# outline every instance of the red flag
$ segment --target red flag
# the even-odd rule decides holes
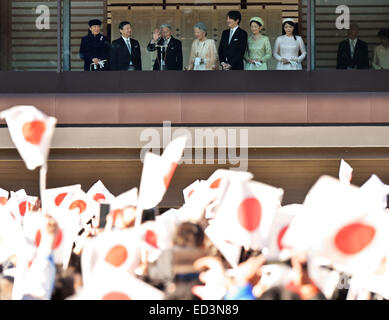
[[[53,117],[49,117],[33,106],[15,106],[0,113],[0,118],[5,118],[10,132],[11,137],[17,149],[29,170],[34,170],[36,167],[41,166],[46,163],[52,138],[57,120]]]

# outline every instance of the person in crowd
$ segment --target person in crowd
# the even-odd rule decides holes
[[[112,70],[132,71],[137,70],[142,70],[141,51],[139,42],[131,37],[132,35],[132,26],[130,22],[126,21],[122,21],[119,25],[119,32],[121,33],[121,37],[113,41],[110,54],[111,66]]]
[[[360,30],[358,24],[350,24],[350,28],[347,32],[347,39],[339,43],[337,55],[337,62],[336,69],[369,69],[369,61],[368,44],[358,38],[359,30]]]
[[[155,62],[153,66],[153,70],[183,70],[183,61],[182,46],[181,41],[172,36],[172,27],[168,24],[164,24],[159,27],[161,28],[153,30],[152,38],[147,47],[147,50],[150,52],[157,51],[157,56]]]
[[[192,44],[187,70],[217,70],[219,65],[218,60],[218,55],[214,39],[207,39],[207,28],[204,23],[198,22],[194,27],[194,31],[195,39]]]
[[[380,38],[381,44],[376,47],[374,51],[374,55],[372,65],[374,69],[379,70],[385,70],[389,69],[389,28],[385,28],[387,29],[381,29],[378,33],[378,37]]]
[[[227,71],[230,70],[243,70],[244,66],[243,59],[246,49],[247,45],[247,32],[239,27],[241,20],[241,13],[238,11],[229,11],[227,14],[227,22],[229,29],[224,30],[222,34],[218,50],[219,60],[223,70]]]
[[[282,23],[282,31],[283,35],[278,37],[275,42],[273,56],[278,61],[276,70],[302,70],[302,62],[306,57],[307,54],[304,42],[301,36],[297,35],[297,28],[296,24],[292,18],[285,18]]]
[[[81,59],[84,60],[84,71],[101,71],[108,70],[108,65],[109,51],[110,47],[107,38],[101,34],[101,26],[102,22],[98,19],[94,19],[89,21],[88,35],[82,38],[79,53]]]
[[[264,21],[259,17],[252,17],[250,20],[250,26],[252,35],[248,37],[248,42],[246,51],[244,57],[244,70],[268,70],[267,62],[272,56],[271,45],[268,37],[262,34],[262,30],[264,26]]]

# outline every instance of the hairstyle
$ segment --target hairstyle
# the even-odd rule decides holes
[[[204,34],[207,35],[207,28],[205,24],[201,22],[199,22],[193,27],[196,28],[197,28],[206,33]]]
[[[183,222],[178,226],[174,236],[174,241],[173,239],[174,244],[179,246],[186,247],[199,247],[203,244],[205,235],[203,230],[200,225],[194,223],[188,222]]]
[[[287,21],[282,24],[282,34],[285,35],[286,33],[284,28],[286,24],[290,25],[290,26],[294,27],[293,34],[294,39],[297,40],[296,35],[298,35],[297,25],[293,22],[289,21]]]
[[[378,33],[378,37],[382,39],[382,38],[386,38],[389,39],[389,28],[384,28],[386,29],[381,29]]]
[[[120,22],[119,26],[119,30],[121,30],[125,27],[124,26],[129,24],[131,27],[131,23],[127,21],[123,21],[121,22]]]
[[[238,20],[238,25],[240,24],[241,20],[241,13],[238,11],[232,10],[227,13],[227,16],[231,19],[236,20],[234,21]]]
[[[160,27],[160,29],[167,28],[171,31],[172,31],[172,28],[170,24],[162,24]]]
[[[253,24],[251,23],[255,23],[260,27],[262,27],[262,24],[255,20],[253,20],[250,22],[250,26]]]

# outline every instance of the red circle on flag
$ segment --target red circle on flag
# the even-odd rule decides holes
[[[176,169],[178,163],[172,162],[170,166],[169,171],[164,177],[163,179],[166,190],[167,189],[169,185],[173,175]]]
[[[57,249],[60,245],[62,241],[63,236],[62,231],[61,229],[58,229],[55,240],[54,239],[53,249]],[[39,247],[41,240],[41,232],[42,231],[38,230],[35,237],[35,244],[38,248]]]
[[[62,193],[58,195],[57,196],[55,199],[55,204],[57,207],[60,206],[60,205],[64,199],[66,197],[67,193]]]
[[[0,205],[6,205],[6,204],[8,200],[6,197],[0,197]]]
[[[127,295],[121,292],[117,292],[113,291],[115,292],[110,292],[106,294],[102,297],[102,300],[131,300],[131,298]]]
[[[219,178],[217,179],[211,183],[210,187],[211,189],[215,189],[219,187],[221,182],[221,178]]]
[[[24,216],[26,212],[27,204],[27,203],[28,202],[24,201],[20,203],[19,206],[19,211],[21,216]]]
[[[359,253],[371,243],[375,236],[376,232],[375,228],[369,225],[361,223],[352,223],[340,229],[337,233],[334,239],[335,245],[338,250],[344,254],[349,255],[353,255]]]
[[[93,199],[98,202],[101,200],[106,200],[106,198],[102,193],[98,193],[94,195]]]
[[[254,231],[259,226],[261,219],[262,214],[262,210],[261,205],[258,199],[251,197],[252,198],[247,198],[239,204],[238,213],[238,220],[241,226],[248,231]]]
[[[79,214],[83,213],[86,209],[87,205],[83,200],[76,200],[70,205],[69,209],[72,210],[78,208],[80,212],[79,213]]]
[[[192,190],[188,193],[188,197],[189,199],[194,192],[194,190]]]
[[[128,253],[126,248],[122,245],[116,245],[110,249],[105,258],[105,261],[115,266],[116,267],[118,267],[123,264],[126,260],[128,256]]]
[[[25,140],[30,143],[35,145],[39,145],[41,141],[43,135],[46,129],[46,125],[43,121],[35,120],[36,121],[28,122],[24,123],[22,130]]]
[[[277,242],[278,248],[281,252],[281,250],[285,248],[284,247],[282,244],[282,240],[286,232],[289,227],[289,225],[287,225],[283,227],[280,231],[277,237]]]
[[[154,231],[151,230],[147,230],[145,234],[145,241],[150,245],[156,248],[158,248],[157,243],[157,236]]]

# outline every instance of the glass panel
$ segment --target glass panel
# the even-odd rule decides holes
[[[1,58],[1,70],[27,71],[57,71],[57,1],[53,0],[40,1],[2,0],[0,6],[0,18],[1,38],[0,42]]]
[[[218,49],[223,31],[227,29],[226,15],[229,10],[239,10],[242,18],[240,26],[250,37],[252,33],[249,20],[253,17],[260,17],[264,24],[260,35],[261,41],[251,41],[249,53],[243,64],[247,70],[275,70],[281,65],[283,69],[300,69],[304,68],[306,58],[302,57],[302,53],[300,43],[292,37],[296,51],[286,53],[284,65],[273,58],[273,51],[276,38],[282,35],[282,19],[288,17],[293,19],[298,30],[299,16],[299,0],[291,0],[287,1],[271,0],[262,5],[258,5],[258,1],[222,0],[211,1],[207,0],[185,0],[181,1],[171,0],[134,0],[130,2],[123,0],[107,0],[105,5],[105,1],[72,1],[71,18],[72,66],[71,70],[90,69],[92,62],[90,58],[85,66],[79,55],[82,38],[87,35],[89,19],[98,19],[102,21],[101,32],[107,39],[111,46],[113,41],[122,39],[119,29],[120,21],[130,21],[132,32],[131,38],[137,40],[139,44],[142,63],[142,70],[150,72],[153,68],[160,69],[164,62],[157,58],[157,51],[149,51],[147,48],[152,38],[152,31],[165,23],[171,26],[172,36],[181,41],[183,61],[181,70],[186,69],[212,69],[211,65],[220,70],[220,61],[215,58],[215,64],[208,64],[206,57],[210,50],[207,45],[205,50],[199,46],[192,52],[199,57],[191,56],[191,50],[195,39],[194,26],[201,21],[207,29],[207,38],[214,41],[214,48]],[[109,61],[109,69],[122,70],[123,66],[118,67],[116,62]],[[290,63],[289,59],[300,56],[302,65]],[[260,49],[266,44],[265,37],[269,40],[268,51]],[[117,54],[118,50],[112,49],[111,53]],[[306,47],[306,39],[302,37],[302,41]],[[248,60],[260,62],[255,65]],[[213,46],[211,41],[209,46]],[[92,64],[92,69],[96,68]]]
[[[316,0],[316,65],[318,69],[383,69],[381,68],[389,69],[389,48],[388,43],[389,39],[388,30],[383,32],[386,36],[386,40],[381,40],[378,36],[378,32],[382,29],[389,28],[389,2],[386,0],[345,0],[341,1],[337,0]],[[373,57],[376,49],[376,58]],[[385,46],[380,43],[384,42]]]

